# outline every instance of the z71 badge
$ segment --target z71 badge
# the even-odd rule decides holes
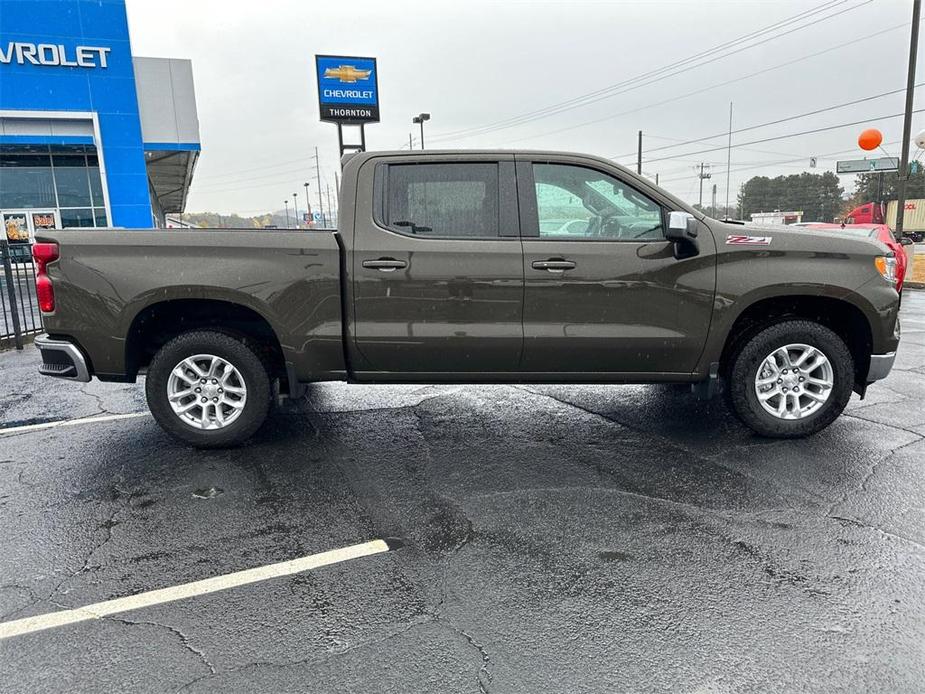
[[[733,235],[727,235],[725,244],[730,245],[748,245],[769,246],[773,237],[767,236]]]

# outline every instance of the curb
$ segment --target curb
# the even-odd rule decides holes
[[[16,350],[15,338],[12,336],[0,338],[0,352],[11,350]],[[22,335],[23,348],[33,343],[35,336],[40,333],[30,333]]]

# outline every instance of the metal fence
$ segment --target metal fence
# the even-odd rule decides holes
[[[36,277],[31,252],[31,243],[11,243],[5,239],[0,239],[0,259],[2,266],[0,274],[0,311],[2,318],[0,325],[0,347],[15,345],[18,350],[23,348],[24,337],[42,332],[42,319],[36,295]]]

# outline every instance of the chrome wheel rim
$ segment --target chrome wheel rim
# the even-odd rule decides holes
[[[802,344],[788,344],[772,351],[759,365],[755,378],[755,391],[759,402],[764,410],[776,418],[790,420],[805,418],[818,411],[828,399],[834,386],[834,371],[830,361],[822,351],[810,345]]]
[[[167,385],[167,397],[173,412],[186,424],[199,430],[214,430],[229,426],[240,416],[244,409],[247,397],[246,385],[242,375],[234,365],[219,356],[207,354],[198,354],[184,359],[172,369]]]

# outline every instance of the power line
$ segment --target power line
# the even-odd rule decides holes
[[[659,101],[650,103],[621,112],[536,134],[507,140],[510,143],[539,138],[611,120],[652,108],[672,103],[722,87],[749,79],[776,70],[835,51],[850,48],[855,48],[855,41],[867,41],[878,36],[907,27],[911,23],[905,22],[871,34],[866,34],[845,40],[828,48],[812,53],[751,73]]]
[[[516,121],[542,116],[552,111],[575,105],[583,105],[584,101],[606,94],[610,91],[624,87],[638,81],[646,79],[704,57],[733,45],[775,29],[809,15],[823,11],[843,2],[834,2],[830,0],[821,5],[760,29],[741,36],[729,42],[723,43],[701,52],[628,79],[548,106],[481,126],[473,126],[435,135],[435,139],[443,139],[485,129],[508,126]]]
[[[210,176],[202,176],[196,178],[209,180],[217,178],[222,178],[239,175],[239,174],[269,169],[274,169],[279,167],[306,161],[312,157],[310,156],[297,159],[280,162],[273,164],[264,166],[254,167],[218,174],[214,174]]]
[[[834,3],[830,2],[811,11],[806,11],[787,19],[690,57],[624,81],[561,103],[488,125],[458,130],[434,136],[434,140],[440,141],[466,138],[520,125],[609,98],[672,77],[777,39],[783,34],[771,36],[763,40],[744,46],[732,51],[728,51],[731,46],[775,31],[795,22],[802,21],[812,15],[832,9]],[[870,3],[873,0],[865,0],[857,4],[800,26],[787,29],[788,35],[848,12]],[[681,67],[718,51],[726,51],[714,57],[686,67]],[[840,0],[837,4],[843,4],[844,0]],[[670,74],[661,74],[673,70]]]
[[[310,166],[306,166],[288,170],[281,170],[276,172],[255,176],[247,176],[242,179],[237,178],[225,181],[220,181],[202,186],[197,186],[197,190],[206,190],[223,187],[241,182],[246,183],[251,181],[260,180],[271,178],[277,178],[282,176],[286,176],[290,177],[303,171],[309,170]],[[194,178],[194,183],[197,181]]]
[[[905,92],[905,87],[893,90],[814,110],[762,123],[733,130],[731,134],[737,134],[815,115],[863,103],[887,96]],[[729,131],[713,135],[686,140],[677,143],[648,149],[648,152],[655,152],[728,136]],[[628,157],[635,152],[610,157],[614,159]],[[924,83],[914,85],[917,87],[922,86]]]
[[[743,147],[754,144],[758,144],[811,134],[833,130],[841,128],[865,124],[875,121],[883,120],[904,116],[903,112],[897,114],[893,114],[867,118],[862,120],[822,127],[794,133],[766,138],[738,144],[733,144],[731,148],[736,148]],[[681,156],[694,156],[726,149],[726,145],[693,152],[689,152],[679,155],[667,156],[649,160],[647,163],[651,164],[660,161],[676,159]],[[925,108],[912,111],[913,114],[925,112]]]
[[[806,161],[806,157],[801,157],[803,158],[790,160],[765,162],[754,166],[749,166],[737,167],[730,169],[730,173],[737,173],[762,168],[792,164]],[[831,158],[846,154],[851,154],[857,150],[854,148],[817,155],[816,159],[827,160]],[[687,176],[671,178],[662,181],[667,184],[689,180],[696,180],[697,174]],[[890,146],[899,143],[899,140],[886,143],[883,146]],[[725,168],[716,173],[726,173]]]

